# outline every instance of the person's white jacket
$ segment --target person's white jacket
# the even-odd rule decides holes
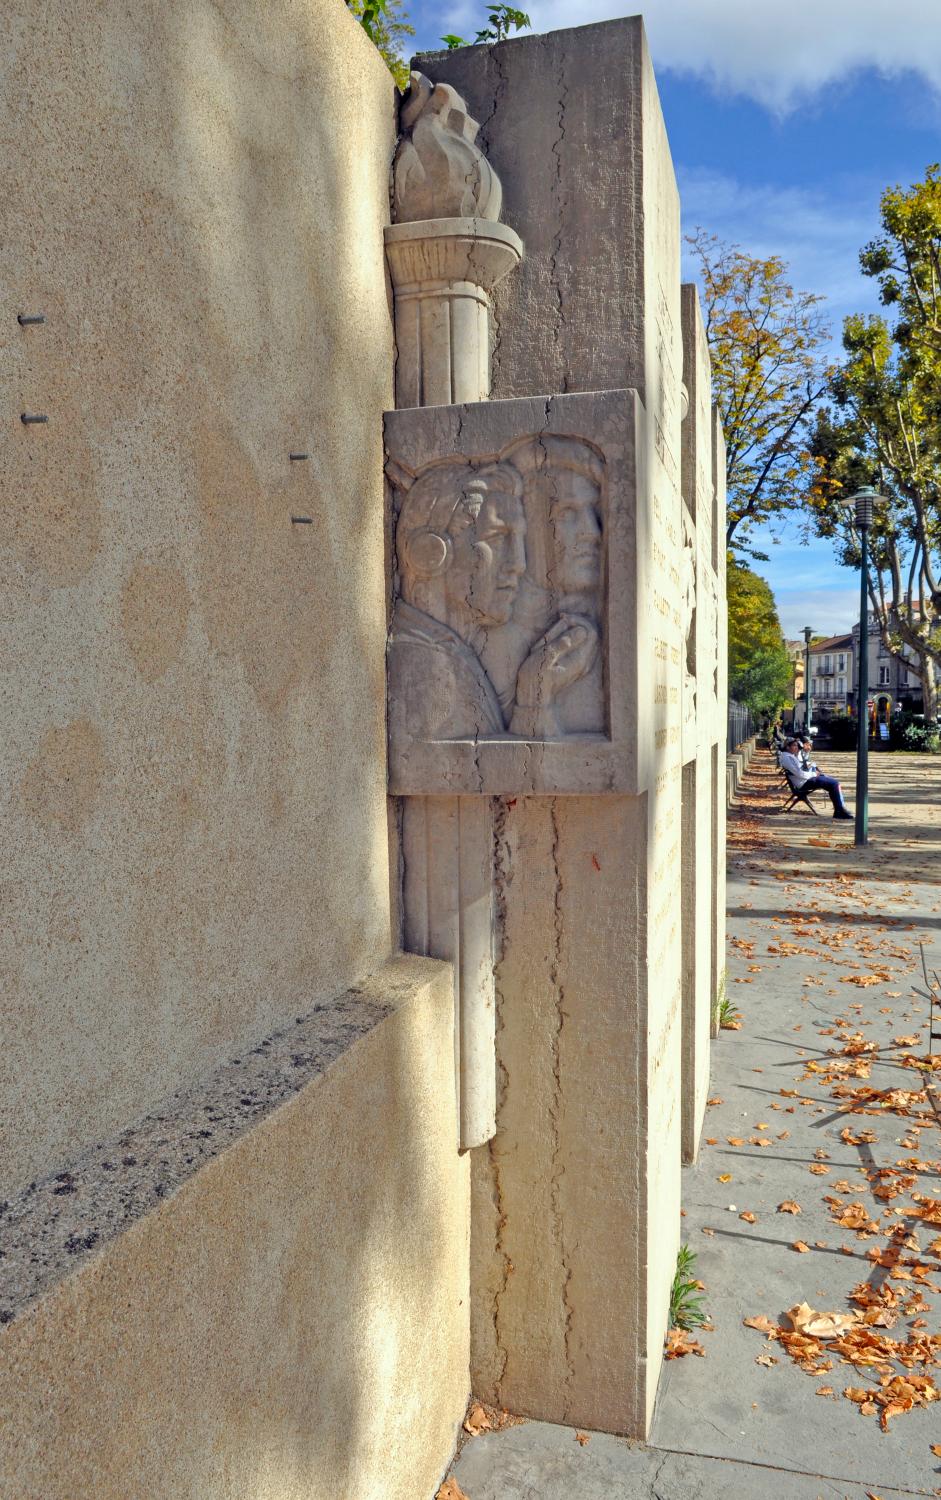
[[[798,756],[790,752],[784,751],[779,758],[779,763],[789,779],[796,788],[802,787],[807,781],[813,780],[817,772],[806,769]]]

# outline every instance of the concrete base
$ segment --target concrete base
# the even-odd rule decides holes
[[[147,1131],[125,1136],[69,1174],[68,1195],[48,1197],[45,1184],[7,1213],[18,1222],[4,1234],[20,1273],[4,1258],[3,1313],[13,1319],[0,1330],[0,1494],[21,1500],[137,1500],[412,1500],[432,1495],[451,1453],[468,1394],[467,1273],[468,1227],[467,1163],[456,1155],[451,973],[433,960],[397,959],[342,1002],[338,1025],[330,1007],[241,1060],[243,1087],[231,1070],[198,1098],[177,1099],[162,1114],[150,1162]],[[150,1188],[151,1208],[112,1239],[109,1225],[141,1184],[140,1171],[186,1170],[186,1156],[202,1149],[207,1130],[226,1138],[226,1117],[239,1109],[255,1118],[163,1199]],[[81,1228],[63,1240],[61,1255],[79,1268],[54,1280],[62,1221],[70,1216]],[[93,1179],[105,1161],[115,1189],[110,1203]],[[34,1253],[16,1256],[29,1234]],[[50,1260],[43,1276],[30,1261]]]

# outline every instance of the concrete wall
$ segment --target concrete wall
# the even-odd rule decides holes
[[[55,6],[8,0],[0,17],[0,139],[0,199],[5,206],[0,284],[0,381],[4,429],[4,676],[0,690],[0,803],[5,830],[0,961],[4,998],[0,1060],[0,1196],[61,1163],[180,1084],[378,964],[390,948],[383,705],[385,616],[381,411],[391,403],[393,355],[382,243],[395,124],[393,83],[379,56],[339,0],[63,0]],[[21,412],[47,414],[48,424],[23,426]],[[20,327],[16,316],[42,313],[44,325]]]
[[[657,90],[639,17],[418,59],[428,77],[455,86],[483,125],[480,138],[504,186],[505,219],[525,241],[525,260],[497,289],[492,398],[636,387],[644,400],[637,482],[629,499],[636,530],[636,577],[624,605],[636,615],[624,633],[636,657],[626,711],[637,728],[637,796],[508,797],[499,803],[496,902],[502,950],[497,968],[498,1130],[492,1143],[474,1153],[472,1235],[472,1376],[476,1394],[532,1416],[643,1436],[652,1412],[679,1236],[681,967],[680,512],[681,343],[679,205]]]
[[[0,1331],[0,1493],[8,1500],[185,1500],[427,1500],[450,1457],[467,1399],[467,1162],[456,1154],[451,969],[424,959],[398,959],[344,1002],[342,1053],[291,1095],[295,1058],[325,1045],[322,1026],[291,1027],[286,1052],[274,1044],[253,1074],[274,1107],[128,1231],[107,1243],[106,1211],[119,1204],[118,1181],[110,1201],[77,1168],[71,1197],[48,1200],[73,1215],[88,1191],[104,1239],[71,1276],[52,1285]],[[226,1074],[203,1094],[225,1118],[239,1080]],[[60,1217],[39,1203],[32,1241],[50,1249]],[[164,1138],[189,1136],[187,1110],[163,1114]],[[0,1274],[0,1306],[4,1306],[6,1268]]]

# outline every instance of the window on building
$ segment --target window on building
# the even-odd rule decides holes
[[[879,682],[880,686],[884,686],[889,685],[890,679],[890,669],[888,665],[884,665],[879,667]]]
[[[828,654],[824,656],[823,672],[828,675],[832,669],[831,662],[831,656]]]
[[[838,653],[838,671],[843,672],[845,669],[845,653]]]
[[[840,698],[845,696],[845,678],[841,676],[837,680],[837,694]]]

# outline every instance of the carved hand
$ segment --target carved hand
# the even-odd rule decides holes
[[[564,613],[534,645],[518,672],[516,702],[510,726],[511,732],[530,738],[554,738],[561,732],[555,708],[556,701],[563,691],[586,674],[594,663],[599,649],[598,633],[593,623],[584,616]]]

